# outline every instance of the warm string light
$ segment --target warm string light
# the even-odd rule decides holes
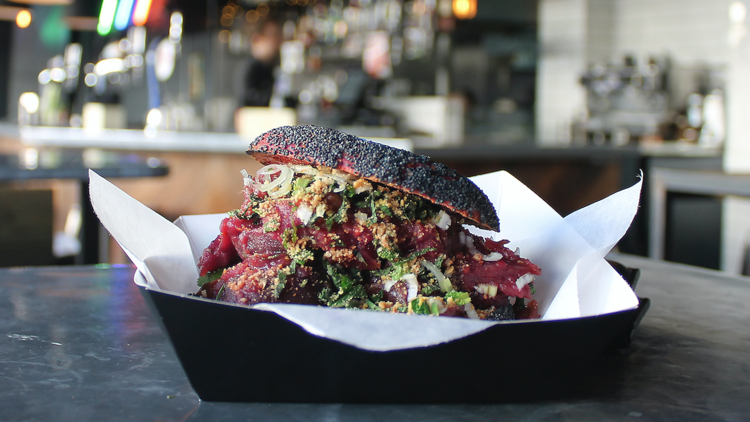
[[[475,17],[477,13],[477,0],[453,0],[452,7],[454,15],[459,19],[471,19]]]
[[[24,9],[24,10],[19,11],[17,15],[16,16],[16,23],[18,27],[23,28],[27,28],[30,24],[32,20],[32,18],[31,14],[28,10]]]

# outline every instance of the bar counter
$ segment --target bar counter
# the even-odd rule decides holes
[[[126,181],[118,182],[118,187],[172,219],[180,215],[224,212],[235,208],[241,199],[241,179],[237,176],[243,168],[252,174],[261,166],[243,154],[251,139],[232,133],[181,132],[112,129],[90,130],[71,128],[31,126],[21,127],[0,124],[0,136],[16,139],[22,146],[38,148],[95,148],[132,152],[159,159],[170,164],[170,175],[162,180],[133,183]],[[642,169],[648,171],[653,160],[663,167],[672,166],[674,161],[688,162],[691,168],[706,162],[714,163],[721,158],[721,149],[675,143],[618,146],[608,145],[567,146],[563,145],[540,146],[530,142],[509,145],[492,143],[483,138],[468,138],[464,143],[441,148],[411,147],[411,142],[400,139],[381,140],[399,146],[413,149],[415,153],[426,155],[453,168],[467,177],[499,170],[507,170],[534,191],[561,214],[565,215],[635,183]],[[640,255],[646,255],[648,251],[632,250]]]
[[[624,255],[612,255],[608,258],[643,271],[637,290],[638,296],[651,298],[652,305],[627,348],[609,352],[591,364],[594,370],[573,390],[552,398],[537,398],[534,391],[528,391],[529,402],[479,405],[328,405],[201,402],[191,388],[167,339],[132,281],[134,269],[129,265],[111,266],[31,267],[0,270],[0,420],[7,421],[162,421],[167,420],[202,421],[256,420],[261,421],[414,421],[425,420],[438,421],[515,420],[534,421],[597,420],[682,421],[745,420],[750,413],[750,337],[747,322],[750,318],[750,279],[712,271]],[[206,365],[222,356],[218,349],[215,356],[206,356]],[[391,374],[395,380],[408,378],[408,374]],[[446,386],[447,393],[462,386]]]

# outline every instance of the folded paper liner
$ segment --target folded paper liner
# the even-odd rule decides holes
[[[522,256],[542,267],[542,273],[534,282],[542,320],[566,319],[593,316],[637,308],[638,302],[633,290],[603,258],[623,236],[630,225],[638,209],[642,181],[563,218],[533,192],[507,172],[500,171],[471,178],[488,196],[497,210],[501,225],[500,234],[469,227],[474,233],[497,240],[510,239],[510,249],[519,248]],[[171,223],[94,172],[90,170],[90,199],[96,213],[103,225],[123,248],[137,268],[135,282],[147,288],[185,296],[198,290],[196,262],[203,250],[219,234],[219,223],[227,214],[184,216]],[[479,332],[495,324],[522,323],[539,323],[534,320],[496,322],[459,318],[410,315],[288,304],[256,304],[253,309],[276,313],[301,327],[311,334],[331,339],[366,350],[387,351],[436,345]],[[241,306],[218,301],[217,306]]]

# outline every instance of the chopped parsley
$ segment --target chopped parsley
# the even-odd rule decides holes
[[[440,287],[435,285],[429,284],[425,284],[427,285],[422,285],[420,290],[420,294],[424,296],[428,296],[437,291],[440,291]]]
[[[312,178],[306,177],[299,177],[295,180],[293,190],[292,196],[296,195],[299,193],[304,192],[305,188],[312,182]]]
[[[334,223],[339,223],[346,222],[347,218],[347,212],[350,207],[350,201],[344,200],[336,213],[326,218],[326,227],[330,230]]]
[[[279,282],[276,285],[273,293],[274,297],[278,299],[280,297],[281,293],[286,285],[287,274],[280,272],[278,275]]]
[[[225,289],[226,285],[227,284],[223,284],[220,288],[218,292],[217,291],[216,299],[214,299],[218,301],[222,299],[221,298]]]
[[[329,307],[359,307],[362,303],[368,299],[367,293],[361,283],[361,276],[356,270],[352,272],[329,263],[325,261],[326,270],[336,289],[324,288],[319,295],[319,299]]]
[[[466,305],[471,302],[469,293],[465,292],[451,291],[445,295],[445,299],[452,298],[455,303],[460,306]]]
[[[295,245],[298,240],[297,232],[296,227],[290,227],[292,228],[285,229],[282,235],[282,246],[288,251]],[[265,232],[265,227],[264,230]]]
[[[356,194],[356,190],[351,184],[347,184],[347,185],[344,191],[342,192],[345,197],[349,198],[353,198],[357,193]]]
[[[411,272],[409,268],[409,262],[418,257],[435,250],[435,248],[430,247],[419,250],[413,252],[404,258],[390,261],[391,262],[391,266],[375,271],[372,274],[380,277],[389,276],[391,280],[400,280],[405,275]]]
[[[411,220],[425,220],[434,218],[439,212],[439,207],[416,195],[407,195],[405,198],[405,203],[402,209],[404,219]]]
[[[384,259],[388,261],[393,261],[399,258],[399,252],[395,245],[391,245],[391,247],[389,250],[381,245],[376,245],[376,252],[378,257]]]
[[[417,298],[410,301],[410,306],[412,310],[415,314],[428,315],[439,315],[439,309],[437,303],[430,304],[428,300]]]
[[[274,232],[278,230],[280,225],[279,221],[275,219],[272,219],[269,221],[263,224],[263,230],[265,233]]]
[[[197,281],[198,286],[201,287],[216,280],[216,279],[220,278],[223,273],[223,272],[222,268],[218,270],[209,272],[204,275],[199,277]]]
[[[228,213],[230,217],[233,217],[246,220],[257,220],[261,217],[250,207],[243,209],[238,209],[231,211]]]

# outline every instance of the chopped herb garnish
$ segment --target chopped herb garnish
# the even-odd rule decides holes
[[[371,302],[378,303],[382,301],[383,301],[384,294],[384,290],[380,290],[369,298]]]
[[[357,299],[361,300],[366,297],[366,293],[362,285],[357,284],[351,287],[328,305],[331,307],[358,307],[356,301]],[[342,294],[342,291],[338,292]]]
[[[429,247],[413,252],[405,258],[403,260],[407,262],[419,257],[428,253],[437,250],[433,247]]]
[[[326,218],[326,225],[329,231],[334,223],[341,223],[347,221],[347,212],[350,207],[350,201],[344,200],[336,213],[331,215]]]
[[[326,262],[326,269],[329,276],[334,285],[338,290],[334,291],[328,288],[323,289],[318,298],[328,306],[333,307],[359,307],[359,304],[368,299],[367,294],[364,288],[361,284],[358,273],[354,272],[347,274],[345,269],[341,269],[334,265]]]
[[[226,285],[227,284],[223,284],[220,288],[218,292],[217,291],[216,299],[214,299],[218,301],[222,299],[221,298],[225,289]]]
[[[444,261],[446,257],[446,255],[442,254],[438,256],[434,263],[435,266],[440,269],[441,267],[442,269],[442,264]]]
[[[351,198],[355,196],[356,194],[356,190],[352,185],[348,184],[347,185],[344,191],[343,190],[343,195],[348,198]]]
[[[365,302],[368,308],[378,311],[382,311],[382,309],[374,302],[368,299]]]
[[[318,219],[318,218],[322,218],[326,216],[325,215],[326,208],[324,204],[319,204],[315,209],[314,213],[311,218],[310,223],[311,223]]]
[[[216,279],[220,278],[223,273],[223,269],[220,269],[215,271],[209,272],[204,275],[199,277],[197,281],[198,286],[201,287],[216,280]]]
[[[312,260],[314,255],[312,250],[301,248],[297,249],[299,250],[295,250],[290,253],[289,257],[293,260],[293,265],[295,269],[297,265],[303,266],[308,260]]]
[[[278,299],[280,297],[281,293],[286,285],[286,274],[282,272],[281,271],[278,275],[279,281],[276,285],[273,293],[274,297]]]
[[[421,300],[418,298],[411,300],[410,304],[412,311],[416,314],[429,315],[432,313],[429,305],[426,300]]]
[[[399,258],[399,251],[395,247],[395,246],[391,249],[387,249],[382,246],[377,246],[376,252],[379,257],[388,261],[393,261]]]
[[[261,217],[250,207],[243,209],[237,209],[229,212],[228,215],[236,218],[248,220],[256,220]]]
[[[529,283],[530,291],[532,295],[535,294],[536,290],[533,284],[534,283]]]
[[[408,263],[414,259],[427,253],[435,250],[435,248],[430,247],[413,252],[404,258],[391,261],[391,266],[373,272],[371,274],[382,277],[388,275],[391,280],[400,280],[405,274],[409,273]]]
[[[311,183],[312,179],[313,178],[303,177],[299,177],[294,181],[293,195],[295,195],[299,192],[301,192]]]
[[[445,299],[452,298],[455,303],[460,306],[466,305],[471,302],[469,293],[465,292],[451,291],[445,295]]]
[[[264,224],[263,226],[263,230],[265,233],[274,232],[278,230],[279,228],[279,221],[275,219],[272,219]]]
[[[423,285],[420,290],[420,294],[424,296],[428,296],[433,293],[440,290],[439,286],[427,284],[428,285]]]
[[[290,227],[292,228],[285,229],[282,235],[282,246],[287,250],[291,249],[296,243],[298,239],[297,235],[297,231],[296,227]]]

